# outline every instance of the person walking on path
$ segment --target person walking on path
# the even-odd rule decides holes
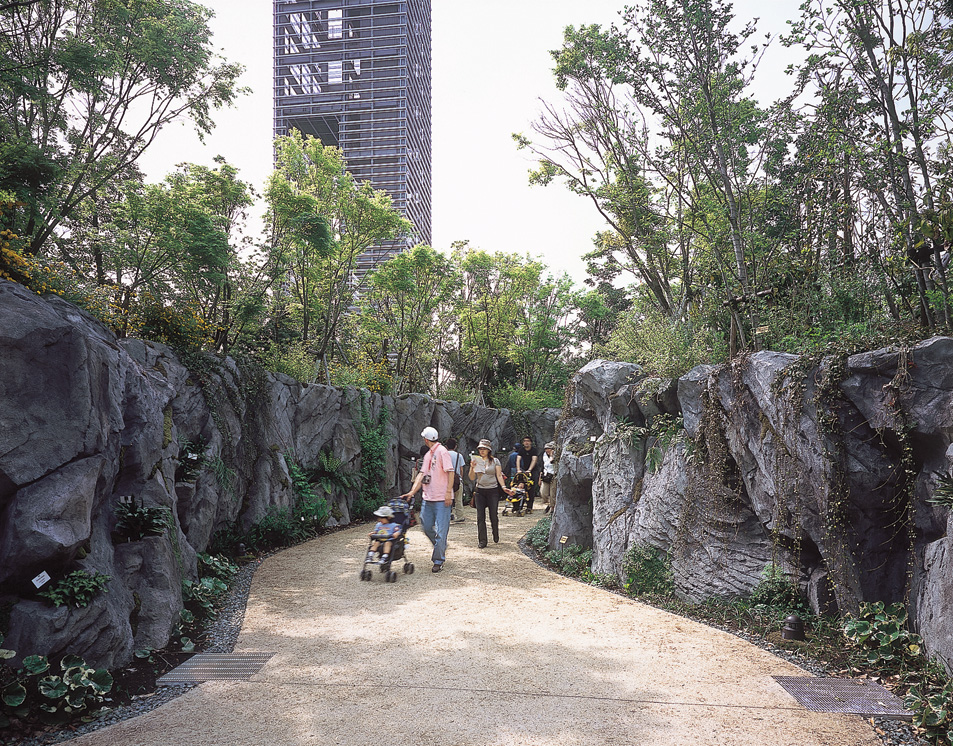
[[[542,466],[542,470],[540,478],[540,497],[545,501],[546,507],[544,512],[549,513],[553,509],[555,494],[555,467],[553,459],[556,443],[551,441],[545,444],[543,453]]]
[[[533,485],[529,488],[527,515],[532,513],[535,496],[538,494],[542,465],[539,458],[539,453],[533,445],[532,437],[526,435],[522,440],[522,445],[517,451],[517,472],[529,472]]]
[[[465,460],[463,456],[456,450],[458,443],[457,438],[449,438],[446,443],[447,449],[452,461],[455,475],[459,477],[459,486],[453,493],[453,501],[451,513],[451,522],[456,523],[465,521],[463,514],[463,467]]]
[[[489,512],[494,544],[499,542],[499,528],[498,507],[501,491],[511,495],[515,492],[506,486],[500,461],[493,456],[492,445],[489,440],[484,439],[479,442],[477,450],[478,456],[472,457],[469,469],[470,480],[475,480],[474,499],[474,506],[477,510],[478,545],[481,549],[487,547],[486,513]]]
[[[504,468],[504,476],[508,479],[512,479],[517,472],[517,461],[519,453],[520,445],[521,444],[517,443],[513,445],[512,450],[508,455],[507,462]]]
[[[427,427],[420,433],[429,452],[424,455],[421,468],[410,490],[400,497],[410,500],[422,487],[423,495],[420,517],[420,523],[423,531],[433,545],[432,562],[432,572],[436,573],[441,571],[445,561],[453,492],[453,465],[448,450],[438,442],[438,431],[432,427]]]

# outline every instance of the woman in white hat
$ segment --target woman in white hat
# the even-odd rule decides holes
[[[479,442],[477,450],[478,455],[471,457],[469,476],[471,480],[475,480],[474,505],[478,512],[477,521],[479,548],[485,548],[487,544],[486,513],[489,511],[494,544],[499,542],[498,511],[501,490],[511,496],[515,492],[507,488],[503,475],[501,462],[493,456],[492,445],[489,440],[484,439]]]

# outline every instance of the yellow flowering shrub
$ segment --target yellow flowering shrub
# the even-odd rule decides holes
[[[393,380],[388,363],[384,361],[373,361],[362,356],[356,364],[348,365],[337,361],[331,364],[329,372],[332,384],[336,386],[352,386],[367,389],[372,392],[383,395],[390,394],[393,389]]]

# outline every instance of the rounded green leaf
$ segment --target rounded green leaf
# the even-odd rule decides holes
[[[89,675],[88,679],[94,690],[100,693],[105,693],[111,690],[114,682],[113,678],[107,670],[103,669],[98,669]]]
[[[49,699],[58,699],[64,697],[69,691],[69,685],[59,677],[55,676],[50,676],[42,679],[38,682],[38,690],[43,696]]]
[[[67,655],[62,660],[60,665],[63,672],[68,672],[72,669],[81,668],[85,668],[88,666],[81,657],[74,655]]]
[[[5,649],[0,649],[0,660],[12,658],[16,656],[16,651],[9,650]]]
[[[25,701],[27,694],[25,687],[18,683],[14,682],[6,687],[3,691],[2,698],[3,703],[10,707],[18,707]]]
[[[37,675],[43,673],[49,669],[49,662],[45,656],[37,655],[33,655],[25,658],[23,662],[23,668],[28,674]]]

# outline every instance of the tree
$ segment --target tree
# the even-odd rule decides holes
[[[418,245],[411,250],[397,255],[380,265],[370,277],[370,287],[362,300],[361,343],[375,360],[392,359],[395,393],[419,392],[436,393],[436,370],[439,363],[440,341],[449,341],[447,334],[440,325],[438,310],[447,304],[459,284],[459,278],[446,256],[428,246]]]
[[[367,275],[357,277],[357,259],[369,249],[402,244],[412,227],[393,207],[391,198],[382,190],[374,190],[368,182],[358,183],[348,171],[340,149],[324,145],[316,139],[294,130],[290,135],[276,139],[276,169],[270,178],[265,192],[270,214],[270,250],[284,273],[283,289],[292,297],[298,318],[300,337],[327,372],[328,357],[341,348],[342,328],[348,312],[367,285]]]
[[[753,22],[734,34],[730,5],[723,0],[642,0],[624,11],[622,28],[590,26],[566,29],[563,48],[553,52],[557,85],[567,93],[567,110],[561,112],[551,105],[533,127],[544,140],[539,144],[518,136],[519,145],[531,148],[542,160],[530,181],[543,184],[561,178],[571,190],[589,197],[612,228],[597,237],[597,249],[588,256],[596,270],[611,275],[628,268],[649,291],[660,312],[675,318],[686,317],[696,297],[696,261],[701,250],[716,261],[721,291],[732,309],[731,330],[745,347],[750,329],[758,327],[752,301],[758,289],[758,270],[770,257],[771,246],[766,257],[754,252],[749,206],[744,203],[763,177],[761,166],[774,144],[768,116],[746,93],[761,50],[757,45],[749,58],[740,52],[755,31]],[[718,211],[692,209],[699,197]],[[747,325],[741,322],[745,307],[749,316]]]
[[[217,61],[212,51],[208,21],[211,11],[186,0],[42,0],[38,2],[9,4],[0,9],[0,125],[0,187],[14,192],[23,206],[16,230],[29,240],[30,253],[46,253],[64,222],[69,220],[81,204],[128,171],[165,125],[181,118],[191,119],[200,135],[212,131],[211,112],[232,102],[241,91],[235,86],[242,67]]]
[[[802,17],[788,42],[803,44],[812,55],[801,71],[801,86],[814,82],[828,101],[833,91],[849,89],[852,98],[849,118],[829,120],[851,144],[857,175],[856,189],[886,221],[885,242],[897,241],[915,280],[919,316],[922,326],[930,328],[937,324],[937,312],[947,327],[951,322],[949,291],[941,245],[932,239],[931,221],[936,214],[935,183],[938,171],[934,153],[949,143],[951,102],[950,75],[953,70],[953,52],[948,27],[949,6],[935,1],[883,0],[861,3],[838,0],[828,2],[813,0],[804,4]],[[889,248],[883,247],[879,261],[889,259]],[[899,293],[903,294],[902,283],[895,280]]]

